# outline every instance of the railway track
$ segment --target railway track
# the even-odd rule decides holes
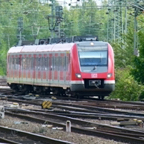
[[[58,108],[65,110],[69,110],[73,111],[75,110],[81,112],[79,111],[84,112],[88,112],[89,114],[93,113],[104,114],[115,114],[119,115],[123,116],[121,115],[126,115],[133,117],[144,117],[144,114],[142,113],[134,112],[124,111],[113,109],[103,108],[99,107],[89,106],[73,102],[70,102],[66,103],[68,102],[63,103],[65,102],[52,101],[52,107],[55,108],[55,107]],[[28,100],[30,101],[26,100],[17,99],[9,98],[0,98],[3,100],[11,101],[21,103],[30,104],[34,105],[41,106],[41,105],[44,100]]]
[[[34,143],[41,144],[49,144],[47,143],[52,144],[70,144],[70,142],[59,140],[51,138],[36,134],[24,131],[19,130],[17,129],[9,128],[1,126],[0,127],[0,142],[3,142],[13,144],[21,144],[19,143],[28,144],[36,144]],[[6,138],[3,138],[4,137]]]
[[[1,97],[1,100],[5,100],[13,102],[17,102],[21,104],[25,103],[26,104],[39,106],[39,109],[35,110],[36,109],[32,110],[31,109],[27,110],[23,110],[17,109],[18,110],[11,109],[7,109],[6,114],[12,117],[18,117],[22,119],[26,119],[26,120],[40,123],[44,123],[47,122],[56,126],[59,126],[64,128],[65,131],[65,122],[69,119],[72,123],[72,132],[89,135],[103,137],[107,139],[113,139],[118,141],[134,143],[144,143],[144,132],[141,130],[130,130],[130,129],[111,126],[96,123],[92,123],[88,121],[84,121],[77,119],[75,119],[75,117],[80,118],[89,118],[98,119],[115,120],[122,119],[126,121],[136,118],[140,120],[144,121],[144,114],[141,113],[127,112],[114,109],[104,108],[103,107],[90,106],[90,102],[84,101],[72,101],[56,100],[52,100],[52,106],[49,110],[41,109],[41,105],[43,101],[48,99],[37,99],[33,100],[31,99],[23,100],[19,97],[14,96],[15,98],[14,100],[12,95],[8,95],[8,97]],[[137,106],[139,104],[137,103],[135,104],[131,104]],[[38,119],[38,114],[41,119]],[[25,97],[24,95],[23,98]],[[58,121],[55,120],[57,119]]]
[[[78,104],[86,106],[105,107],[104,108],[120,109],[137,110],[144,110],[144,102],[128,102],[116,100],[102,100],[102,101],[95,98],[78,99],[77,98],[69,97],[65,97],[55,96],[57,100],[71,101],[70,103],[72,103],[72,101],[73,101],[77,103]],[[3,87],[3,85],[0,90],[0,94],[1,96],[10,97],[20,98],[27,99],[33,99],[37,98],[35,96],[31,96],[30,98],[26,96],[21,94],[22,93],[16,93],[12,90],[7,87]],[[53,95],[44,96],[46,95],[39,95],[44,99],[51,98],[52,96]]]
[[[144,110],[144,102],[127,102],[115,100],[105,100],[101,101],[96,99],[97,98],[81,99],[73,98],[63,97],[55,96],[57,100],[66,101],[72,101],[69,103],[75,103],[85,106],[101,107],[103,108],[120,109],[133,110],[137,110],[141,111]],[[3,88],[3,86],[0,90],[0,93],[1,97],[13,97],[17,99],[17,98],[20,99],[36,99],[36,97],[34,96],[29,97],[25,95],[23,95],[20,93],[15,93],[10,89],[7,88],[9,87]],[[43,99],[44,99],[50,98],[51,100],[52,95],[48,95],[48,96],[41,95]]]
[[[7,111],[6,114],[13,117],[16,117],[31,121],[41,123],[41,124],[46,123],[51,124],[55,126],[62,127],[65,131],[65,124],[67,120],[71,121],[72,125],[72,132],[89,135],[95,136],[99,136],[104,138],[118,140],[124,142],[129,142],[133,144],[139,143],[144,143],[144,138],[143,140],[144,132],[140,131],[133,130],[129,130],[124,128],[120,128],[112,126],[104,125],[96,123],[92,123],[88,121],[81,120],[74,118],[54,114],[50,114],[45,112],[38,112],[25,110],[15,109]],[[38,118],[39,117],[41,118]]]

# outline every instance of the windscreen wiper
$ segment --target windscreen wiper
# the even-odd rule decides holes
[[[92,71],[97,69],[97,67],[95,65],[92,70]]]

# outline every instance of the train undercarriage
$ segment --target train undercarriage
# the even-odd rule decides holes
[[[91,92],[87,91],[89,92],[79,92],[71,91],[70,88],[63,89],[62,87],[56,87],[40,86],[31,85],[15,84],[9,84],[11,85],[7,84],[11,87],[10,88],[16,92],[21,92],[23,94],[28,94],[30,93],[42,95],[55,95],[63,97],[73,97],[82,98],[87,97],[96,96],[99,98],[97,99],[103,100],[105,96],[107,96],[110,94],[106,92],[106,93],[97,94],[95,91],[95,93]]]

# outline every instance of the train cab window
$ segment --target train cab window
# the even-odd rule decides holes
[[[99,51],[81,51],[79,52],[80,64],[82,66],[107,66],[107,60],[108,62],[107,58],[108,60],[107,55],[107,50],[103,50]]]

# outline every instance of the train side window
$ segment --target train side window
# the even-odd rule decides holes
[[[34,68],[36,71],[37,63],[37,57],[35,57],[34,60],[35,66],[34,64],[35,68]]]
[[[39,70],[39,56],[37,59],[37,70]]]
[[[54,56],[52,56],[52,72],[55,68],[55,63]]]
[[[40,57],[40,70],[43,70],[43,57]]]
[[[48,71],[49,69],[49,54],[46,59],[46,65]]]
[[[27,71],[28,67],[28,57],[26,55],[26,66],[25,68]]]
[[[42,70],[45,70],[45,66],[44,61],[45,63],[44,57],[42,57]]]
[[[32,59],[32,70],[34,70],[35,63],[35,59],[33,54]]]
[[[45,57],[45,71],[49,70],[48,69],[48,57]]]
[[[62,72],[64,69],[64,57],[62,57]]]
[[[38,63],[38,70],[41,70],[41,64],[40,66],[41,60],[41,58],[39,56]]]
[[[24,58],[22,58],[22,70],[24,70]]]
[[[10,69],[12,69],[12,57],[10,55]]]
[[[37,57],[36,61],[37,59],[36,64],[36,68],[38,71],[39,67],[38,69],[39,65],[39,58]]]
[[[59,71],[63,70],[61,68],[61,62],[62,64],[61,60],[61,56],[59,56]]]
[[[39,60],[39,70],[42,70],[42,57],[40,57]]]
[[[55,57],[55,69],[57,72],[58,67],[58,63],[57,65],[58,61],[58,57]]]
[[[52,70],[52,58],[53,57],[49,56],[49,70]]]
[[[16,70],[16,58],[14,58],[14,70]]]
[[[13,57],[11,57],[11,69],[13,69]]]
[[[33,65],[33,57],[30,58],[31,64],[31,68],[30,68],[32,71],[33,67],[32,69]]]
[[[59,55],[57,58],[57,71],[59,71]]]
[[[66,62],[67,58],[66,60],[66,56],[65,54],[64,61],[64,69],[66,72],[66,65],[67,63]]]
[[[39,59],[40,58],[36,57],[36,70],[38,70],[38,63]]]
[[[29,56],[28,61],[28,70],[32,69],[31,68],[31,58]]]
[[[8,58],[8,69],[10,69],[10,55]]]
[[[19,70],[19,58],[18,56],[16,62],[17,70]]]
[[[13,64],[11,65],[13,65],[12,69],[14,70],[14,66],[15,58],[13,56]]]
[[[29,59],[30,58],[26,57],[26,70],[28,70],[29,64]]]
[[[68,58],[66,54],[66,72],[68,69]]]

